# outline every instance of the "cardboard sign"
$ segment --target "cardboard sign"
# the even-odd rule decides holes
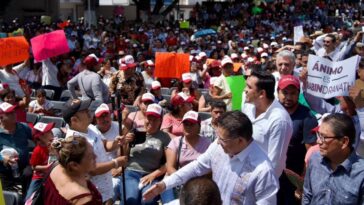
[[[358,68],[358,64],[360,60],[360,56],[354,56],[348,59],[341,61],[333,62],[327,59],[323,58],[313,55],[309,55],[307,67],[308,71],[307,88],[307,92],[315,96],[328,99],[333,97],[340,96],[349,96],[349,88],[354,85],[355,79],[356,69]]]
[[[303,37],[304,37],[303,27],[301,26],[295,26],[294,29],[294,44],[295,44]]]
[[[4,38],[0,39],[0,66],[3,66],[16,63],[21,62],[29,58],[29,45],[27,41],[24,36],[20,36],[18,37],[14,37]]]
[[[59,30],[52,32],[34,37],[31,40],[32,49],[35,60],[39,62],[46,59],[66,53],[70,51],[65,34],[63,30]]]
[[[155,77],[162,78],[181,78],[182,73],[185,73],[190,72],[190,67],[189,54],[179,53],[165,53],[157,52],[155,58],[156,58],[155,69]]]
[[[232,110],[241,110],[242,102],[242,94],[245,88],[246,84],[245,79],[243,75],[240,75],[236,76],[230,76],[226,78],[227,81],[229,85],[232,95]]]

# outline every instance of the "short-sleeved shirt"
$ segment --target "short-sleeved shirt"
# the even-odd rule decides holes
[[[28,140],[32,139],[31,129],[24,123],[18,123],[17,122],[16,127],[14,134],[8,134],[4,129],[0,128],[0,151],[6,147],[14,148],[17,151],[19,155],[18,165],[20,170],[24,169],[28,164],[29,166],[29,155]],[[8,174],[11,175],[11,169],[7,167],[5,167],[3,163],[0,163],[0,172],[4,174]]]
[[[214,81],[214,86],[217,87],[222,90],[220,94],[220,95],[224,95],[231,92],[229,85],[227,82],[226,77],[222,74],[218,77],[217,78],[215,82]],[[224,99],[225,104],[226,103],[228,110],[231,110],[231,100],[229,99]]]
[[[186,142],[185,137],[183,137],[182,141],[181,154],[180,152],[179,166],[182,167],[186,165],[197,158],[199,156],[206,151],[210,144],[211,143],[209,139],[205,137],[199,137],[199,141],[197,143],[193,148],[188,146]],[[177,157],[180,141],[181,141],[181,137],[175,137],[177,138],[172,139],[167,148],[173,151],[176,155]]]
[[[49,102],[51,101],[45,100],[45,101],[43,105],[40,105],[37,100],[34,100],[30,102],[29,105],[30,108],[37,109],[42,108],[46,110],[50,110],[54,107],[53,103]]]
[[[129,161],[127,169],[144,173],[150,173],[161,167],[161,165],[165,164],[165,150],[170,142],[170,138],[168,134],[164,132],[159,130],[159,131],[153,134],[147,134],[146,139],[144,143],[135,145],[135,147],[131,148]]]
[[[182,119],[178,119],[173,116],[172,114],[168,113],[163,117],[162,126],[161,124],[161,129],[168,129],[172,126],[171,133],[177,136],[179,136],[183,135],[183,130]]]
[[[66,134],[66,138],[70,136],[74,136],[75,135],[85,137],[92,147],[96,156],[96,163],[100,163],[107,162],[111,160],[107,154],[105,149],[104,147],[103,140],[105,139],[99,130],[93,125],[89,125],[87,133],[83,133],[72,130],[68,130]],[[104,202],[109,199],[113,197],[113,193],[114,193],[112,185],[112,178],[111,171],[106,172],[106,173],[94,176],[91,177],[91,181],[97,188],[101,194]]]
[[[212,142],[217,138],[217,134],[215,129],[212,124],[212,117],[201,122],[200,136],[203,137],[207,138]]]
[[[31,154],[30,164],[31,166],[46,165],[48,164],[49,152],[48,148],[45,146],[43,146],[37,145],[33,151],[32,156]],[[32,179],[39,179],[44,177],[44,172],[34,171]]]
[[[110,129],[107,132],[103,133],[102,134],[106,140],[110,141],[114,141],[117,136],[119,135],[119,126],[117,122],[113,121],[112,120],[111,125]],[[112,159],[117,157],[117,150],[113,150],[115,151],[107,152],[107,155]],[[97,126],[96,127],[97,129]]]

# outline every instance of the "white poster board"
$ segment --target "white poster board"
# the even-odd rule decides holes
[[[294,44],[296,44],[301,38],[302,37],[304,36],[303,27],[301,26],[295,26],[294,29]]]
[[[342,61],[334,62],[330,61],[330,60],[313,55],[309,55],[307,67],[308,71],[307,88],[307,92],[315,96],[327,99],[338,96],[349,96],[349,88],[354,85],[355,81],[356,69],[358,68],[358,64],[360,60],[360,56],[354,56],[348,59]]]

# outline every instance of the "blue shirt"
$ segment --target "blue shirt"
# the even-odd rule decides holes
[[[333,171],[330,166],[329,161],[318,153],[312,155],[305,177],[304,184],[304,193],[302,203],[304,205],[308,204],[317,205],[349,205],[364,204],[364,160],[358,156],[353,151],[348,158],[343,162]]]
[[[32,140],[32,135],[31,130],[26,124],[22,123],[18,123],[17,122],[16,127],[14,134],[8,134],[4,129],[0,128],[0,149],[1,151],[4,147],[10,147],[15,149],[19,154],[19,159],[18,163],[19,167],[20,170],[24,169],[28,164],[29,166],[29,154],[30,150],[28,146],[28,140]],[[0,163],[0,172],[4,174],[11,174],[11,169],[7,167],[4,166],[3,163]]]

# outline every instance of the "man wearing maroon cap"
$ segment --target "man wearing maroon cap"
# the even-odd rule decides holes
[[[298,102],[300,90],[300,83],[297,77],[290,75],[285,75],[278,81],[278,98],[280,102],[290,115],[293,123],[293,132],[291,140],[290,140],[287,153],[286,168],[291,170],[300,175],[303,174],[304,168],[304,160],[306,152],[306,147],[308,147],[316,142],[316,136],[311,133],[311,130],[318,125],[316,118],[311,113],[309,109]],[[300,204],[298,200],[296,200],[294,195],[296,187],[290,183],[284,172],[280,178],[280,189],[277,196],[278,198],[278,204]]]
[[[3,163],[0,163],[0,179],[4,190],[13,191],[18,184],[22,184],[22,193],[26,193],[26,190],[31,181],[32,171],[29,165],[29,153],[28,140],[32,140],[32,133],[30,128],[26,124],[22,123],[16,122],[16,115],[15,111],[16,105],[12,105],[8,103],[4,102],[0,104],[0,161]],[[9,152],[9,150],[14,150],[13,152]]]
[[[78,86],[81,92],[82,98],[84,100],[88,99],[95,100],[106,103],[110,102],[109,101],[109,95],[107,86],[103,82],[100,75],[96,73],[100,68],[99,63],[103,61],[94,54],[89,54],[83,61],[87,69],[86,69],[77,75],[69,81],[68,80],[67,86],[71,93],[72,99],[79,99],[75,91],[76,86]]]

